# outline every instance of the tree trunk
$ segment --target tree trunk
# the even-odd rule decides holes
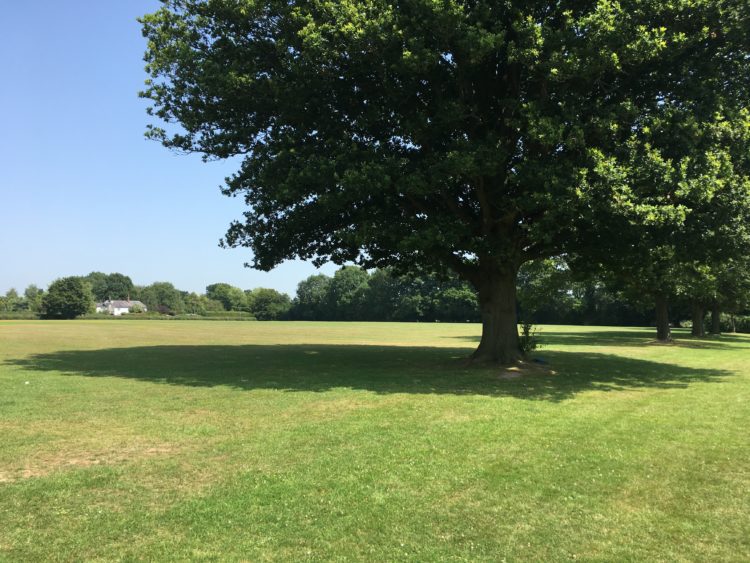
[[[700,337],[705,336],[704,325],[704,309],[703,305],[696,303],[692,304],[692,330],[691,332],[692,336],[696,336]]]
[[[718,303],[714,302],[712,307],[711,316],[711,333],[716,335],[721,334],[721,324],[720,315],[721,311]]]
[[[736,333],[735,317],[733,313],[730,317],[730,329],[731,333]]]
[[[513,268],[508,270],[482,275],[478,285],[479,301],[482,320],[482,335],[480,343],[476,351],[472,354],[472,360],[480,362],[495,362],[503,364],[511,364],[520,360],[522,356],[519,345],[516,305],[516,285],[517,269]]]
[[[656,318],[657,340],[661,342],[670,342],[672,339],[669,318],[668,301],[665,295],[656,295]]]

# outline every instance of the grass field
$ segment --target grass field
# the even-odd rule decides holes
[[[692,338],[678,331],[676,345],[654,345],[651,330],[543,326],[543,349],[536,354],[552,368],[514,379],[498,368],[468,368],[463,360],[478,341],[478,325],[421,324],[92,321],[0,321],[0,560],[196,560],[561,561],[750,561],[750,337]]]

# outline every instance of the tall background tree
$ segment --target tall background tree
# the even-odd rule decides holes
[[[40,312],[42,305],[42,300],[44,295],[44,291],[35,285],[31,284],[24,290],[24,296],[26,300],[28,309],[33,312]]]
[[[101,272],[91,272],[84,279],[90,284],[94,297],[97,301],[114,300],[124,300],[129,299],[134,291],[134,285],[130,277],[120,273],[115,273],[105,274]]]
[[[326,304],[326,298],[331,280],[331,278],[323,274],[316,274],[305,279],[298,283],[296,295],[292,308],[292,314],[294,318],[301,320],[328,320]]]
[[[0,310],[7,312],[11,312],[19,310],[22,302],[20,296],[15,288],[10,288],[0,302]]]
[[[644,118],[669,100],[709,112],[746,83],[748,10],[744,0],[507,1],[405,2],[370,0],[359,2],[253,0],[163,0],[163,8],[141,19],[148,44],[146,59],[150,79],[142,96],[151,100],[150,114],[179,128],[150,127],[150,136],[172,148],[216,158],[243,157],[239,171],[227,181],[226,194],[242,196],[249,205],[243,220],[230,225],[225,244],[252,248],[252,266],[266,270],[291,257],[407,270],[417,266],[429,271],[452,270],[475,287],[484,328],[475,359],[511,362],[520,357],[516,320],[516,280],[519,267],[527,261],[557,255],[576,240],[573,226],[589,212],[599,184],[584,182],[588,172],[608,165]],[[621,192],[636,206],[639,192]],[[661,203],[653,197],[645,203],[657,208]]]
[[[173,284],[169,282],[156,282],[148,286],[134,288],[134,297],[144,303],[147,307],[149,311],[170,314],[177,314],[185,312],[185,298],[188,294],[175,288]]]
[[[347,266],[336,271],[328,287],[326,298],[326,307],[333,320],[355,320],[363,317],[365,313],[365,307],[369,278],[368,271],[355,266]]]

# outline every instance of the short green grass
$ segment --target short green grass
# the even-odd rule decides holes
[[[651,330],[543,326],[544,347],[536,354],[551,367],[514,378],[499,368],[466,367],[464,359],[477,342],[479,326],[439,324],[35,321],[0,321],[0,560],[194,560],[561,561],[750,561],[750,338],[739,335],[694,340],[679,331],[675,345],[655,345]]]

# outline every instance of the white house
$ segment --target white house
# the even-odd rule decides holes
[[[108,313],[115,316],[119,316],[130,312],[132,308],[136,307],[145,312],[147,311],[147,307],[140,301],[121,300],[108,300],[101,303],[97,303],[96,308],[96,313]]]

